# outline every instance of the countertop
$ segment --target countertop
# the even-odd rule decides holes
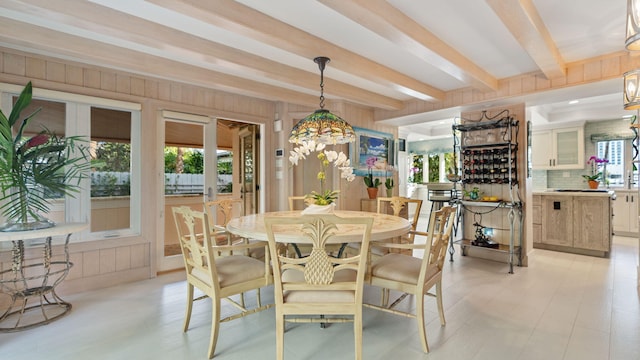
[[[612,197],[616,194],[613,190],[601,189],[548,189],[544,191],[535,191],[532,193],[533,195],[552,196],[588,196],[601,197],[605,196],[608,197]]]

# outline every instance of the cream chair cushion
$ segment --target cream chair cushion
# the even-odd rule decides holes
[[[355,301],[355,291],[347,290],[341,291],[337,290],[331,291],[300,291],[290,290],[283,293],[284,301],[288,303],[351,303]],[[357,272],[352,270],[342,270],[334,273],[333,283],[342,282],[354,282],[357,278]],[[282,277],[283,283],[297,282],[299,283],[305,281],[303,272],[293,270],[284,270]]]
[[[372,264],[371,269],[371,274],[377,277],[409,284],[417,284],[418,278],[420,274],[420,270],[422,263],[422,259],[411,256],[391,253],[381,258]],[[438,269],[437,264],[430,264],[427,268],[425,277],[426,281],[438,273]]]

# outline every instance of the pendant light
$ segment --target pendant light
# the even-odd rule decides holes
[[[324,108],[324,79],[323,74],[326,64],[331,60],[327,57],[316,57],[313,62],[317,63],[320,70],[320,109],[302,119],[293,127],[288,142],[297,143],[307,142],[312,140],[317,143],[332,144],[343,144],[355,141],[355,133],[352,126],[343,119]]]

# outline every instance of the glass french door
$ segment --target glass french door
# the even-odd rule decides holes
[[[259,206],[259,178],[259,168],[260,170],[258,153],[259,145],[259,135],[258,137],[259,127],[256,125],[244,125],[239,132],[241,161],[240,168],[241,194],[244,201],[244,215],[252,214],[256,213]]]
[[[216,120],[205,116],[198,116],[167,111],[163,111],[162,115],[164,127],[161,157],[164,168],[164,189],[160,192],[162,196],[163,209],[162,216],[157,229],[157,273],[181,268],[184,266],[172,212],[172,208],[176,206],[187,206],[199,211],[203,211],[203,202],[215,199],[217,178],[216,163]]]

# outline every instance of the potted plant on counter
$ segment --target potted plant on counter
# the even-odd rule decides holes
[[[8,118],[0,110],[0,210],[7,222],[0,226],[0,231],[16,231],[42,229],[56,225],[42,216],[43,213],[48,213],[51,199],[58,196],[71,195],[78,191],[80,180],[86,176],[86,172],[89,168],[87,147],[80,144],[84,140],[76,136],[61,137],[44,128],[33,136],[24,135],[29,123],[39,111],[39,109],[18,122],[21,113],[32,101],[32,85],[30,81],[18,97]]]
[[[608,160],[603,158],[599,158],[595,156],[591,156],[587,162],[587,163],[591,168],[591,174],[586,174],[582,176],[588,183],[590,189],[597,189],[599,185],[601,177],[603,177],[604,171],[599,171],[601,166],[605,167]]]

